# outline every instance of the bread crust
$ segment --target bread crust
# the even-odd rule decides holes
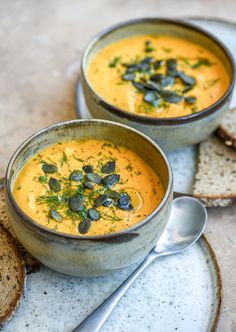
[[[15,241],[14,240],[10,233],[4,226],[0,224],[0,237],[1,237],[6,239],[8,244],[9,244],[9,250],[13,251],[14,253],[14,261],[17,267],[16,274],[17,272],[17,279],[18,289],[12,294],[14,295],[11,301],[9,306],[2,315],[1,313],[0,315],[0,326],[2,326],[11,319],[11,318],[15,312],[18,307],[23,296],[25,285],[26,275],[25,270],[25,266],[24,261]],[[4,248],[0,248],[2,256],[3,255],[8,253],[4,252]],[[13,263],[9,260],[9,264]]]
[[[228,111],[226,115],[218,129],[217,128],[216,134],[227,146],[236,149],[236,132],[232,131],[229,130],[229,126],[227,126],[227,122],[236,124],[236,108],[233,108]],[[234,129],[236,125],[232,128]]]

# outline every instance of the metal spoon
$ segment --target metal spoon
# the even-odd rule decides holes
[[[155,258],[179,253],[193,245],[199,238],[203,232],[207,221],[207,212],[204,206],[196,199],[189,197],[182,197],[174,199],[173,203],[171,213],[167,226],[157,244],[142,263],[138,267],[119,287],[116,291],[112,294],[83,321],[72,332],[98,332],[119,301],[128,289],[133,283],[139,275]]]

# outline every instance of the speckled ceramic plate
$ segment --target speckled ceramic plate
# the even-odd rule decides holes
[[[194,332],[207,332],[214,331],[218,321],[221,304],[222,291],[220,274],[216,258],[210,246],[204,236],[190,250],[182,254],[155,261],[137,280],[121,301],[101,330],[101,332],[129,332],[137,330],[141,332],[153,331],[164,332],[171,332],[176,331],[185,332],[189,331]],[[69,332],[104,300],[132,271],[133,266],[111,276],[91,279],[87,278],[72,278],[64,276],[42,266],[40,272],[28,276],[25,295],[20,308],[10,323],[5,327],[4,332],[22,332],[27,331],[36,332],[40,331],[55,332]]]
[[[194,146],[186,148],[177,151],[168,153],[168,157],[172,166],[175,181],[174,186],[175,191],[185,193],[192,193],[192,187],[195,171],[196,173],[197,150],[197,146]],[[221,20],[205,18],[196,18],[184,18],[189,22],[199,26],[210,32],[215,35],[223,42],[224,42],[231,52],[236,62],[236,44],[235,40],[236,30],[236,24],[234,23],[228,22]],[[76,110],[78,118],[90,118],[91,116],[85,104],[80,84],[78,79],[78,83],[76,89]],[[231,107],[236,107],[236,90],[235,88],[233,95],[231,103]]]

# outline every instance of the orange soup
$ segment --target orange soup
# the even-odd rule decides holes
[[[26,162],[16,179],[13,190],[13,194],[20,208],[35,221],[44,226],[64,233],[82,235],[104,235],[126,229],[136,224],[152,213],[162,200],[164,193],[161,181],[152,168],[140,157],[132,151],[122,146],[118,146],[108,141],[94,140],[73,140],[54,144],[46,148]]]
[[[199,45],[184,39],[163,35],[136,35],[115,42],[105,47],[96,54],[88,66],[87,74],[88,79],[96,93],[106,101],[123,110],[136,114],[160,118],[177,117],[199,112],[213,104],[223,96],[229,85],[229,77],[221,61],[211,52],[205,48]]]

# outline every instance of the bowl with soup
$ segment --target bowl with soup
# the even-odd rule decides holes
[[[204,139],[217,128],[229,106],[235,79],[235,67],[233,59],[227,48],[213,36],[201,29],[190,24],[176,20],[147,18],[133,20],[116,25],[104,31],[95,37],[87,47],[83,55],[81,67],[81,81],[86,102],[90,112],[94,118],[108,119],[129,125],[141,131],[156,141],[166,150],[170,150],[197,143]]]
[[[80,276],[95,276],[109,274],[139,261],[145,257],[160,237],[167,223],[171,207],[173,186],[172,175],[169,163],[159,146],[140,132],[123,125],[103,120],[75,120],[54,125],[38,132],[23,143],[16,151],[9,163],[5,177],[6,199],[9,215],[14,232],[21,243],[31,254],[48,267],[66,274]]]

